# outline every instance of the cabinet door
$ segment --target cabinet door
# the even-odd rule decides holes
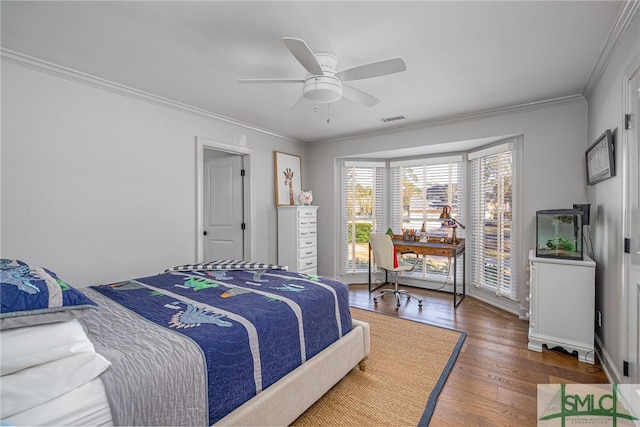
[[[594,285],[593,268],[549,263],[537,263],[537,295],[538,299],[535,303],[537,307],[537,329],[540,334],[548,335],[577,343],[593,344],[594,324]]]

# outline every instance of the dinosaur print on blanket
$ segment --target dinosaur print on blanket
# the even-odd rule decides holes
[[[0,282],[15,286],[21,291],[33,295],[40,292],[40,289],[30,281],[39,279],[30,270],[29,266],[25,265],[19,265],[12,260],[4,259],[0,259],[1,273],[1,277]]]
[[[169,323],[171,328],[191,328],[200,326],[203,324],[211,324],[222,327],[230,327],[234,325],[230,322],[224,320],[225,315],[217,313],[213,313],[197,307],[192,304],[186,304],[187,308],[174,314],[171,318]],[[180,302],[173,302],[173,305],[180,304]]]

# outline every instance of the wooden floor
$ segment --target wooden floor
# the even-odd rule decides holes
[[[408,302],[403,296],[401,308],[396,313],[394,298],[385,297],[375,306],[366,285],[350,285],[350,305],[357,307],[466,332],[467,337],[452,371],[439,397],[430,426],[537,426],[536,406],[537,384],[560,383],[608,383],[607,378],[596,358],[596,365],[578,362],[577,357],[558,350],[545,350],[541,353],[527,350],[528,322],[520,319],[516,316],[473,298],[467,296],[454,311],[452,294],[413,288],[404,288],[423,297],[423,309],[419,311],[417,302],[413,299]]]

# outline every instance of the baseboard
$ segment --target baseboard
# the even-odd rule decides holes
[[[501,297],[498,297],[494,294],[471,286],[467,286],[467,295],[484,302],[492,306],[503,310],[517,316],[522,320],[527,320],[526,316],[523,316],[522,311],[518,302]]]
[[[595,335],[596,349],[596,353],[599,359],[603,370],[608,379],[611,384],[621,384],[622,382],[620,373],[617,369],[614,362],[608,353],[599,336]]]

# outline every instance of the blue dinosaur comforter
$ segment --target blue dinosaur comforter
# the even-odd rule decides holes
[[[107,285],[91,287],[96,291],[143,317],[153,323],[188,337],[200,347],[207,367],[209,425],[213,424],[349,332],[352,326],[348,302],[348,288],[344,283],[314,276],[274,269],[229,270],[225,269],[200,271],[180,269],[153,276]]]

